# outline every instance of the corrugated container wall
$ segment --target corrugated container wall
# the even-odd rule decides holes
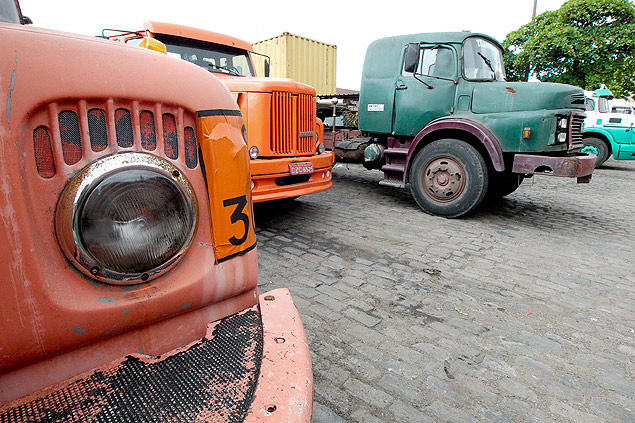
[[[336,66],[337,46],[331,45],[285,32],[281,35],[266,40],[253,43],[253,51],[269,56],[271,60],[270,76],[289,78],[313,86],[316,90],[318,95],[336,95]],[[263,75],[264,64],[262,56],[254,55],[253,57],[258,75]]]

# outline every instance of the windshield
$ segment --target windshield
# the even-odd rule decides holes
[[[4,22],[20,24],[20,17],[15,0],[0,0],[0,22]]]
[[[607,99],[603,97],[599,97],[598,100],[598,111],[601,113],[608,113],[610,109],[609,107],[609,103]]]
[[[156,34],[155,38],[166,45],[168,55],[175,56],[204,68],[212,72],[240,76],[254,76],[254,71],[247,51],[240,49],[212,43],[166,35]]]
[[[502,51],[493,43],[483,38],[472,37],[465,40],[463,47],[463,67],[464,77],[469,80],[501,81],[505,81],[505,74],[502,55]]]

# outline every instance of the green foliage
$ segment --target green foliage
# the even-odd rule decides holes
[[[528,62],[532,74],[542,81],[565,83],[578,86],[590,90],[598,88],[602,83],[607,84],[616,97],[623,97],[635,94],[635,7],[630,0],[568,0],[558,11],[549,11],[537,16],[535,20],[508,34],[503,44],[505,48],[504,56],[508,80],[523,80]]]

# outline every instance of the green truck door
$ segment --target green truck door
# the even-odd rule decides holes
[[[617,159],[631,159],[635,158],[635,138],[634,134],[635,128],[633,125],[633,120],[628,117],[618,117],[613,115],[605,121],[604,128],[610,131],[619,147],[619,153]]]
[[[415,74],[402,70],[401,74],[397,79],[395,90],[395,101],[393,134],[407,136],[414,136],[431,121],[440,117],[450,115],[453,111],[456,87],[455,81],[458,76],[458,68],[455,50],[453,48],[437,45],[421,45],[418,69]]]

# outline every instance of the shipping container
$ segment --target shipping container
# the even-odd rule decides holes
[[[336,95],[336,64],[337,46],[328,44],[285,32],[278,36],[254,43],[253,48],[255,52],[269,56],[271,60],[270,76],[289,78],[313,86],[316,90],[318,95]],[[262,56],[253,55],[257,70],[263,69]]]

